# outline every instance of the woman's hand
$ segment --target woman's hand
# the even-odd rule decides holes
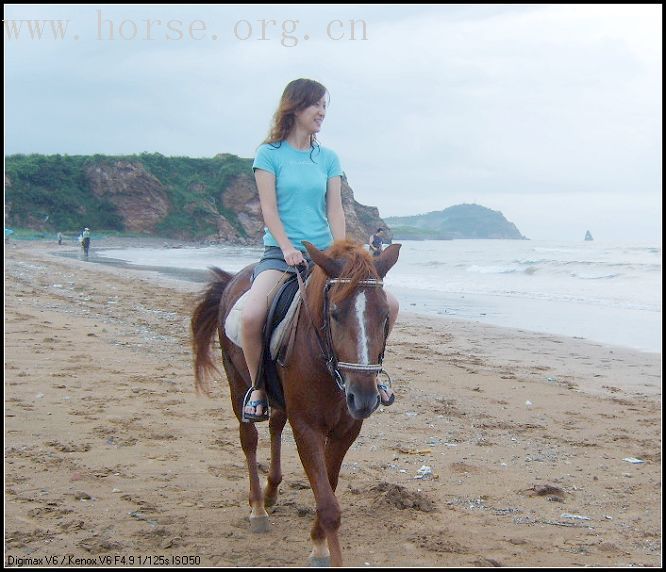
[[[306,264],[302,252],[292,247],[283,251],[284,258],[288,265],[292,266],[296,266],[302,264]]]

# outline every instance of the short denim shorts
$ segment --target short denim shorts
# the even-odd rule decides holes
[[[281,272],[286,272],[294,274],[296,271],[294,267],[287,264],[284,258],[281,248],[273,246],[266,246],[262,257],[255,267],[252,276],[252,281],[262,272],[266,270],[277,270]],[[310,263],[309,253],[305,252],[301,252],[308,263]]]

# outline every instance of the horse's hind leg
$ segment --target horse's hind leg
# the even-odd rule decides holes
[[[249,503],[251,508],[250,521],[250,528],[252,532],[267,532],[269,527],[268,514],[264,507],[264,500],[259,478],[256,453],[258,440],[258,432],[254,424],[240,422],[240,437],[241,443],[246,459],[250,484],[249,499]]]
[[[269,473],[266,486],[264,490],[264,503],[265,507],[271,507],[276,503],[278,496],[278,487],[282,480],[281,463],[281,435],[287,420],[286,412],[273,407],[269,423],[269,429],[271,437],[271,459]]]
[[[249,380],[243,377],[229,355],[230,352],[223,352],[223,360],[231,392],[231,399],[235,415],[239,421],[239,429],[241,445],[246,458],[250,487],[248,500],[251,508],[250,521],[250,529],[254,532],[268,532],[269,524],[268,515],[264,507],[264,498],[258,473],[257,457],[258,432],[254,423],[245,423],[241,421],[241,414],[243,398],[249,386]]]

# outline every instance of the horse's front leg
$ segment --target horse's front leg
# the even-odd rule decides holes
[[[269,429],[271,437],[271,457],[269,473],[266,486],[264,490],[264,507],[271,507],[276,503],[278,495],[278,487],[282,481],[281,462],[281,435],[287,420],[286,412],[273,407],[269,422]]]
[[[362,422],[357,422],[351,427],[349,431],[339,436],[332,436],[326,441],[325,450],[325,459],[328,478],[332,491],[335,493],[338,483],[341,466],[345,456],[349,448],[356,439],[362,426]],[[319,512],[315,519],[311,534],[315,546],[323,544],[326,539],[326,535],[320,521]],[[332,553],[336,551],[341,552],[338,535],[336,534],[332,541],[338,543],[336,547],[332,546],[329,539],[328,549]],[[319,556],[314,554],[314,549],[311,557],[315,563],[326,564],[326,559],[320,560]]]
[[[323,434],[303,424],[299,425],[292,420],[291,422],[300,458],[307,475],[315,497],[317,514],[311,533],[313,548],[310,557],[312,564],[327,565],[329,561],[334,566],[342,566],[342,557],[338,534],[341,517],[340,508],[329,479],[325,453],[325,439]]]

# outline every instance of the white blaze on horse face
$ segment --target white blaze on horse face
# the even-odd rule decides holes
[[[366,328],[365,314],[366,308],[366,293],[363,291],[357,294],[355,302],[355,311],[359,326],[358,328],[359,334],[358,340],[359,358],[359,363],[365,365],[369,364],[368,343]]]

